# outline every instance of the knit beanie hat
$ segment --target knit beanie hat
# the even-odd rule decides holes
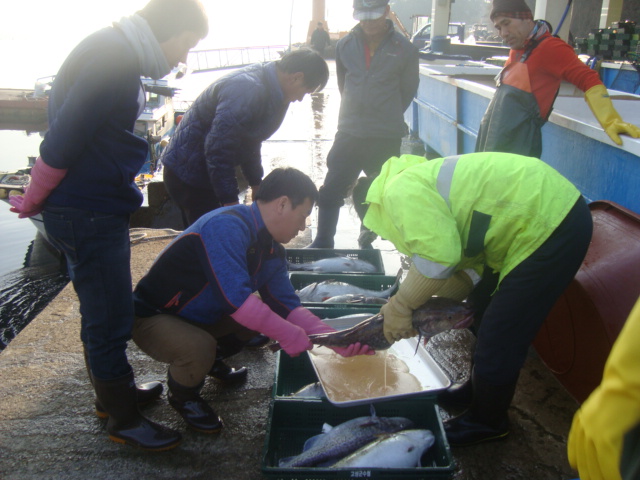
[[[490,19],[492,20],[498,16],[502,16],[524,20],[525,19],[533,19],[533,15],[530,9],[527,5],[524,0],[493,0],[493,8],[490,14]]]

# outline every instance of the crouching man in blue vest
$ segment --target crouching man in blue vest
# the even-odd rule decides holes
[[[450,445],[460,446],[504,438],[509,434],[508,412],[528,349],[548,313],[577,272],[586,254],[592,234],[592,218],[586,203],[576,188],[554,169],[538,159],[512,154],[482,152],[427,161],[424,157],[409,155],[389,159],[371,185],[353,192],[365,190],[368,207],[364,221],[366,227],[394,244],[399,251],[411,257],[413,262],[399,290],[381,310],[384,317],[384,334],[390,342],[415,335],[411,320],[411,313],[433,295],[461,300],[468,297],[475,309],[477,338],[470,381],[441,393],[437,402],[467,406],[468,411],[444,423]],[[483,278],[475,285],[466,273],[470,268]],[[353,201],[363,214],[361,197]]]
[[[200,395],[207,374],[220,375],[213,367],[222,358],[238,352],[246,342],[259,332],[279,342],[286,353],[294,357],[313,347],[307,335],[334,331],[302,305],[289,279],[283,243],[287,243],[304,230],[318,193],[311,179],[295,168],[273,170],[262,182],[252,205],[238,205],[217,209],[202,216],[178,237],[160,254],[134,291],[136,318],[132,334],[135,343],[152,358],[169,364],[168,372],[169,402],[181,415],[189,426],[200,432],[215,433],[224,425],[214,410]],[[333,348],[343,356],[375,353],[367,346],[356,343],[346,348]],[[244,379],[247,369],[229,374]]]

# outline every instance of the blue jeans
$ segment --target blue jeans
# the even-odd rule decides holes
[[[42,213],[48,240],[65,255],[71,279],[80,302],[81,326],[81,339],[85,346],[93,376],[103,380],[118,378],[132,371],[126,356],[127,342],[130,338],[134,319],[130,262],[129,216],[108,214],[48,204]]]

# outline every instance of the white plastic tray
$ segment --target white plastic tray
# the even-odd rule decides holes
[[[416,377],[420,385],[420,389],[414,392],[401,394],[391,394],[382,396],[361,398],[343,401],[332,398],[330,391],[326,388],[327,399],[334,405],[342,407],[393,400],[434,393],[447,388],[451,385],[450,379],[435,361],[422,344],[418,345],[418,337],[398,341],[391,346],[388,351],[405,362],[411,374]],[[338,330],[351,327],[363,319],[344,320],[340,319],[326,319],[325,322]],[[315,347],[308,355],[321,384],[325,387],[323,380],[322,362],[317,362],[317,357],[313,352],[319,347]]]

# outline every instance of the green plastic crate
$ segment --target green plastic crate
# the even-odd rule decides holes
[[[290,279],[293,286],[297,291],[315,282],[320,282],[328,280],[333,280],[348,283],[355,286],[375,291],[382,291],[390,288],[396,283],[396,277],[383,275],[367,274],[356,275],[350,274],[328,274],[297,272],[290,272]],[[338,305],[351,308],[355,307],[370,306],[380,308],[381,304],[353,304],[343,303]],[[322,307],[328,305],[335,305],[322,302],[303,302],[303,306],[311,306]],[[392,293],[393,296],[397,291],[397,287]]]
[[[293,358],[279,350],[277,354],[275,373],[275,379],[272,391],[272,398],[290,401],[307,401],[307,398],[292,398],[290,395],[307,385],[318,381],[318,378],[307,354],[302,354],[297,357]]]
[[[286,249],[286,258],[289,263],[297,264],[308,263],[327,258],[342,256],[369,262],[377,269],[373,272],[365,272],[368,274],[375,274],[384,275],[385,271],[380,250],[374,249],[361,250],[359,249],[325,249],[303,248],[301,249]],[[364,273],[340,272],[355,275],[360,275]]]
[[[435,444],[422,456],[421,467],[398,469],[362,468],[336,469],[321,467],[283,468],[278,466],[279,459],[301,453],[304,443],[308,438],[321,432],[323,423],[327,423],[334,426],[354,418],[370,415],[370,407],[366,405],[355,406],[346,408],[337,408],[326,402],[316,401],[294,402],[273,400],[270,405],[269,418],[262,461],[262,474],[268,478],[280,480],[352,479],[358,478],[394,480],[405,479],[443,479],[452,477],[454,470],[454,464],[449,446],[444,431],[438,408],[432,401],[422,400],[402,400],[376,405],[376,415],[381,416],[401,416],[411,419],[415,424],[415,428],[426,428],[431,430],[435,437]]]

